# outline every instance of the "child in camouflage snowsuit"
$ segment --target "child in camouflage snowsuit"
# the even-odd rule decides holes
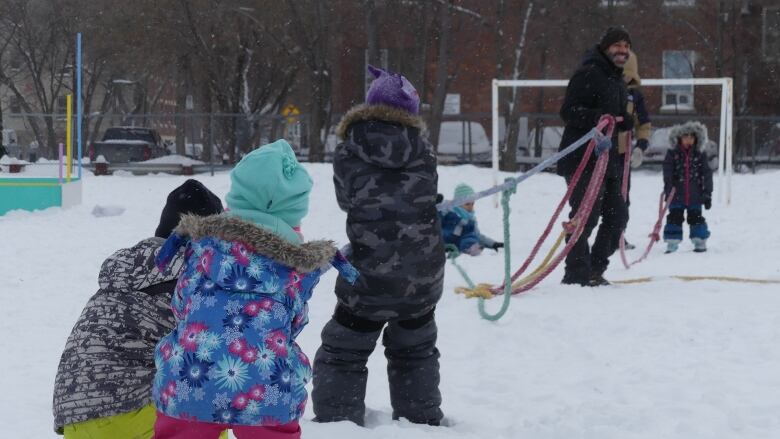
[[[322,330],[322,345],[315,356],[312,399],[316,422],[348,420],[363,426],[367,377],[366,364],[384,327],[383,342],[388,363],[388,375],[393,418],[407,418],[410,422],[438,425],[442,418],[439,384],[439,353],[436,347],[437,329],[434,317],[434,309],[442,293],[445,258],[439,218],[436,210],[437,184],[436,158],[432,147],[424,136],[424,123],[418,114],[419,98],[415,89],[403,75],[383,71],[369,66],[375,78],[367,94],[366,104],[356,106],[347,113],[338,125],[337,133],[341,139],[334,156],[334,180],[338,204],[347,214],[347,232],[352,248],[350,259],[361,275],[353,286],[340,276],[336,284],[337,305],[333,317]]]
[[[664,190],[667,198],[673,187],[676,191],[674,198],[671,202],[664,231],[664,240],[667,244],[667,254],[676,251],[683,237],[682,224],[687,209],[687,221],[690,227],[690,237],[697,253],[706,251],[706,242],[710,235],[706,221],[702,214],[702,207],[710,210],[713,185],[712,173],[702,144],[706,141],[705,127],[699,122],[688,122],[672,129],[670,133],[671,147],[667,153],[663,164]]]

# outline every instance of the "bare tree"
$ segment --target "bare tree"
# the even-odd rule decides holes
[[[71,84],[73,45],[62,40],[66,22],[59,4],[40,0],[7,0],[1,6],[0,21],[3,31],[10,40],[10,47],[20,56],[21,64],[20,75],[13,79],[4,72],[0,73],[0,80],[18,100],[24,112],[44,155],[51,158],[55,155],[58,133],[63,127],[54,116],[39,118],[34,113],[60,114],[62,110],[58,105],[64,95],[71,91]],[[26,84],[21,89],[19,83]]]
[[[318,0],[287,0],[287,12],[291,26],[284,26],[288,50],[299,59],[305,73],[311,97],[308,110],[309,116],[307,139],[310,161],[317,162],[324,160],[324,145],[330,125],[332,81],[332,48],[328,43],[332,27],[330,5]]]
[[[435,87],[434,88],[429,127],[430,132],[429,134],[431,143],[438,149],[440,131],[446,96],[451,54],[452,34],[452,0],[447,0],[447,2],[439,5],[438,52],[436,67]]]
[[[177,30],[182,46],[178,49],[194,58],[193,73],[195,83],[205,80],[211,91],[210,98],[221,113],[240,115],[239,117],[222,117],[220,122],[227,146],[226,151],[233,162],[236,150],[246,152],[252,149],[260,118],[277,112],[296,77],[296,69],[287,58],[287,51],[274,40],[270,30],[279,13],[271,7],[258,11],[250,7],[243,7],[233,2],[218,3],[181,0],[178,4],[174,15],[168,18],[170,27]],[[178,13],[183,13],[183,19],[179,19]]]

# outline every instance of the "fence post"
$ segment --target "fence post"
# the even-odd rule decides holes
[[[752,166],[752,173],[755,174],[756,170],[756,131],[755,120],[751,118],[751,144]]]
[[[213,113],[209,113],[209,122],[210,126],[209,139],[209,152],[210,174],[212,176],[214,176],[214,121],[214,117]]]

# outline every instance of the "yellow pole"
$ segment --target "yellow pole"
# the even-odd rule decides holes
[[[68,94],[66,97],[66,161],[66,181],[69,182],[71,181],[72,156],[72,95]]]

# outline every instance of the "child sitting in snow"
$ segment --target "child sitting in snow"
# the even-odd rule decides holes
[[[287,142],[279,140],[245,156],[231,172],[231,187],[226,199],[229,212],[206,217],[184,216],[158,256],[158,266],[164,267],[181,246],[186,246],[184,269],[176,287],[171,304],[176,321],[176,327],[158,343],[155,353],[157,372],[153,387],[153,399],[158,412],[154,438],[217,438],[225,429],[232,429],[237,438],[268,437],[293,439],[301,437],[298,422],[303,413],[307,397],[305,386],[310,376],[309,360],[294,341],[307,322],[307,302],[321,274],[321,267],[332,262],[348,282],[355,280],[356,272],[329,241],[302,242],[302,238],[296,229],[307,212],[312,181]]]
[[[457,206],[445,212],[439,212],[442,219],[442,231],[445,244],[453,245],[457,248],[459,252],[468,254],[472,256],[478,256],[484,248],[489,248],[497,250],[505,245],[501,242],[498,242],[486,236],[481,234],[478,228],[474,210],[474,202],[469,202],[461,206]],[[465,198],[474,194],[475,192],[469,185],[461,183],[455,189],[453,199]]]
[[[683,236],[682,223],[687,209],[687,221],[690,226],[690,237],[694,244],[696,252],[706,252],[706,242],[710,235],[706,221],[702,214],[702,207],[710,210],[713,185],[712,172],[709,167],[706,153],[702,150],[705,139],[705,129],[700,122],[688,122],[672,129],[669,137],[672,148],[667,152],[663,165],[664,191],[667,197],[674,187],[676,191],[674,198],[670,204],[669,212],[664,230],[664,240],[667,244],[666,254],[676,251]]]

